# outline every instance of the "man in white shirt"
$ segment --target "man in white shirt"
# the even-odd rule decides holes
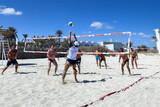
[[[67,60],[65,64],[63,76],[62,74],[62,83],[65,84],[64,80],[67,72],[70,66],[72,66],[74,71],[74,77],[76,82],[78,83],[77,76],[77,71],[76,67],[77,59],[77,55],[79,48],[79,44],[77,40],[75,33],[74,36],[75,41],[73,42],[72,43],[71,38],[72,32],[70,32],[69,41],[68,40],[69,44],[69,49],[67,57]]]

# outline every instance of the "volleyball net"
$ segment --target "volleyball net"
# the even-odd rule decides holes
[[[112,51],[102,52],[96,53],[98,52],[80,52],[76,54],[91,55],[101,54],[108,55],[114,55],[125,54],[129,54],[129,50],[131,46],[130,47],[131,39],[131,34],[133,33],[129,32],[112,32],[112,33],[96,34],[88,34],[78,35],[75,37],[80,38],[89,38],[100,37],[107,36],[124,35],[128,36],[128,39],[127,44],[128,42],[127,50],[128,48],[127,52],[118,52]],[[57,39],[65,39],[67,40],[69,36],[64,36],[60,37],[54,36],[51,36],[47,37],[38,37],[28,38],[25,40],[25,44],[23,52],[24,51],[26,53],[47,53],[47,50],[43,51],[45,50],[41,51],[43,50],[30,50],[26,48],[28,47],[27,44],[36,44],[36,42],[41,41],[42,43],[40,44],[43,44],[43,41],[47,40],[45,41],[52,40],[50,41],[54,40],[53,41]],[[67,54],[66,50],[65,52],[61,52],[61,51],[59,52],[55,52],[58,54]],[[72,34],[71,37],[72,38],[73,38]],[[80,46],[81,48],[81,45]]]

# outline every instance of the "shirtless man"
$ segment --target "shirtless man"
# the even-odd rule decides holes
[[[18,63],[16,59],[17,55],[17,51],[16,46],[13,45],[11,48],[11,50],[10,48],[7,55],[8,57],[8,59],[6,67],[3,69],[2,74],[3,75],[5,71],[11,64],[15,65],[15,72],[18,73],[17,71],[18,67]]]
[[[47,55],[49,63],[47,64],[49,65],[48,70],[48,76],[51,68],[51,64],[52,62],[55,66],[55,74],[56,74],[58,66],[57,61],[55,59],[56,51],[53,45],[48,49]]]
[[[124,74],[124,66],[126,65],[129,73],[131,76],[131,72],[129,66],[129,59],[127,54],[120,54],[119,59],[119,63],[122,57],[121,69],[122,73],[123,76]],[[121,47],[120,52],[124,52],[124,49],[122,48]]]
[[[134,62],[135,64],[137,69],[138,67],[137,63],[138,55],[136,51],[136,49],[135,51],[132,47],[131,50],[131,60],[133,70],[134,68]]]
[[[75,39],[74,43],[72,43],[71,38],[72,32],[70,32],[69,41],[68,40],[69,44],[69,49],[66,62],[64,68],[64,72],[62,76],[62,83],[65,84],[65,80],[64,82],[66,74],[70,66],[72,66],[74,73],[74,78],[77,83],[78,83],[77,76],[77,71],[76,67],[77,59],[76,59],[79,48],[77,47],[79,47],[79,43],[78,42],[75,33],[74,35],[74,39]]]
[[[107,69],[106,59],[104,55],[105,54],[100,53],[99,56],[99,66],[101,70],[101,64],[103,60],[104,62],[106,69]]]

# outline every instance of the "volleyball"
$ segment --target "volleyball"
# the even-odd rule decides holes
[[[70,21],[69,23],[68,21],[68,26],[73,27],[74,25],[72,21]]]

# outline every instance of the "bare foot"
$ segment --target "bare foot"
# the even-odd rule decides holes
[[[76,83],[79,83],[78,79],[77,81],[76,79]]]
[[[21,72],[17,72],[16,70],[15,74],[17,74]]]
[[[68,83],[63,81],[62,83],[63,85]]]

